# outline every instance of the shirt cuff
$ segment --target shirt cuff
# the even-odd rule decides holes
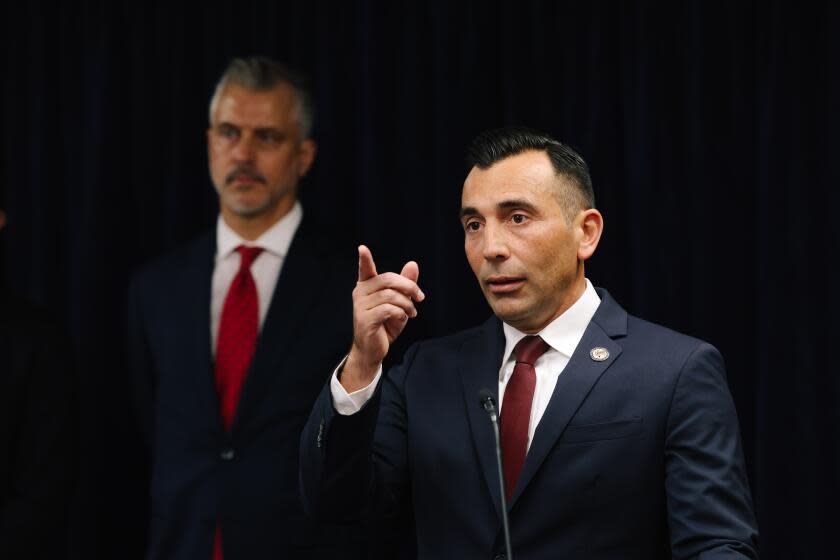
[[[374,394],[383,370],[381,363],[372,382],[367,386],[350,393],[347,392],[338,379],[338,374],[344,366],[348,356],[345,357],[336,368],[333,373],[330,384],[331,393],[335,410],[341,415],[347,416],[357,413],[370,399]]]

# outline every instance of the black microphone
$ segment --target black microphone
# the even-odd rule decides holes
[[[507,560],[513,560],[512,550],[510,538],[509,521],[507,510],[505,482],[503,473],[502,454],[500,442],[500,437],[498,421],[498,412],[493,394],[490,390],[486,388],[479,389],[479,402],[487,413],[493,428],[495,443],[498,473],[500,488],[501,506],[504,536]]]

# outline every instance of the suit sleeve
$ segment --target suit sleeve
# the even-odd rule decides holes
[[[703,342],[694,350],[686,361],[676,383],[670,409],[666,437],[665,482],[672,553],[674,559],[716,559],[757,558],[757,530],[745,469],[736,412],[727,384],[723,360],[718,350]]]
[[[300,477],[303,505],[309,515],[325,520],[347,521],[369,516],[390,516],[401,508],[407,482],[405,381],[416,353],[416,345],[407,352],[403,364],[394,368],[384,375],[374,395],[359,412],[346,416],[337,413],[333,404],[329,383],[322,391],[301,436],[301,464]]]

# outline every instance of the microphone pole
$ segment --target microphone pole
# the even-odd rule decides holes
[[[495,441],[495,446],[500,489],[502,520],[507,560],[513,560],[509,526],[509,520],[507,510],[505,482],[504,479],[498,420],[498,413],[495,400],[491,391],[483,387],[479,392],[479,402],[488,415],[490,421],[492,425]]]

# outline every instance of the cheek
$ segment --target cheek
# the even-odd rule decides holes
[[[542,250],[546,282],[554,286],[565,285],[568,281],[570,275],[573,275],[577,265],[577,255],[575,250],[568,239],[557,240],[557,243],[546,247]]]
[[[224,172],[228,162],[227,151],[217,148],[209,150],[209,164],[214,173],[220,174]]]
[[[556,240],[542,240],[538,242],[533,239],[520,239],[512,251],[523,265],[538,278],[544,279],[553,277],[562,268],[563,264],[568,257],[568,248]]]
[[[481,264],[483,260],[480,248],[475,240],[466,240],[464,246],[466,257],[471,268],[475,275],[478,276]]]
[[[208,151],[211,157],[218,160],[222,160],[226,158],[231,151],[232,151],[230,145],[219,142],[211,144],[211,145]]]
[[[211,174],[216,180],[224,174],[224,166],[221,157],[215,152],[211,151],[209,154],[209,166]]]
[[[292,155],[283,153],[284,154],[271,154],[264,158],[259,164],[261,167],[263,174],[276,180],[295,177],[297,176],[297,163],[295,159]]]

